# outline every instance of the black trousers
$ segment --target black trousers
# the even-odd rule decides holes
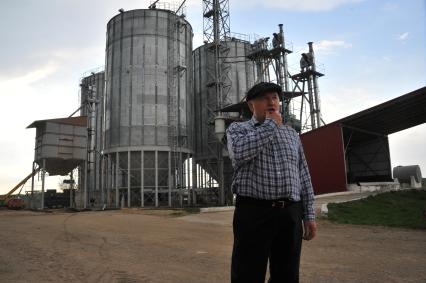
[[[283,207],[275,207],[259,200],[237,196],[237,200],[234,214],[233,223],[234,241],[232,257],[231,274],[231,283],[264,283],[269,258],[269,264],[270,276],[269,283],[294,282],[299,282],[299,269],[303,230],[302,223],[302,206],[301,202],[295,202]]]

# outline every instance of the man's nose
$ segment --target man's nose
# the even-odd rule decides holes
[[[269,98],[268,100],[268,104],[270,105],[274,105],[275,104],[275,100],[273,98]]]

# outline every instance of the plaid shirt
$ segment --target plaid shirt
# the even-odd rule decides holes
[[[288,126],[281,125],[278,127],[275,121],[268,117],[263,123],[259,123],[253,116],[252,119],[246,122],[232,123],[227,130],[228,149],[234,170],[234,176],[232,186],[233,193],[240,195],[254,198],[271,200],[275,199],[286,198],[295,201],[302,201],[304,210],[303,212],[305,220],[315,220],[315,214],[313,206],[314,200],[314,195],[310,175],[300,139],[296,131]]]

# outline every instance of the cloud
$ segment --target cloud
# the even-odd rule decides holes
[[[78,107],[78,84],[83,72],[90,68],[96,67],[99,62],[103,62],[104,52],[103,45],[84,48],[77,48],[71,47],[46,51],[42,54],[36,54],[38,64],[25,68],[25,72],[0,75],[0,103],[2,107],[0,119],[5,122],[0,124],[0,132],[5,133],[0,140],[0,167],[2,171],[0,175],[0,194],[6,193],[29,172],[34,154],[34,143],[35,131],[25,128],[35,120],[68,116]],[[55,177],[51,177],[53,184],[48,188],[55,188],[57,184]]]
[[[21,88],[28,85],[44,79],[57,70],[58,66],[57,62],[51,61],[46,64],[27,73],[23,75],[10,78],[0,77],[0,90],[4,90],[7,88],[14,86]]]
[[[322,40],[315,44],[314,45],[314,50],[316,53],[329,54],[336,54],[336,50],[338,49],[345,48],[351,48],[352,46],[353,45],[342,40]]]
[[[399,34],[396,36],[397,41],[398,40],[401,41],[405,41],[407,38],[409,34],[409,32],[404,32]]]
[[[314,51],[317,55],[319,54],[323,55],[338,54],[337,50],[342,49],[351,48],[352,44],[344,41],[342,40],[321,40],[313,43],[313,47]],[[293,53],[296,54],[301,55],[299,54],[305,53],[309,51],[309,48],[307,44],[305,45],[295,45],[293,48]],[[298,62],[297,60],[297,64],[298,66]]]
[[[325,121],[329,123],[347,116],[358,112],[383,102],[387,99],[379,96],[372,91],[361,87],[335,87],[331,92],[323,91],[320,93],[321,99],[321,109]]]
[[[329,11],[343,5],[362,2],[365,0],[288,0],[284,1],[268,0],[261,1],[255,0],[246,0],[244,1],[238,0],[235,2],[242,2],[238,4],[240,5],[235,4],[235,7],[244,7],[263,6],[269,8],[277,8],[286,10],[297,11],[311,11],[316,12]]]

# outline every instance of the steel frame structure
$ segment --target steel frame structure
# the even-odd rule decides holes
[[[226,45],[230,35],[229,0],[203,0],[203,35],[204,43],[209,45],[208,52],[212,52],[214,62],[208,65],[207,75],[209,76],[207,86],[207,110],[209,118],[207,127],[208,131],[209,141],[207,146],[210,153],[208,159],[200,163],[209,173],[213,179],[216,179],[219,185],[217,193],[220,205],[225,205],[224,171],[224,165],[223,154],[224,146],[221,141],[217,141],[214,124],[215,118],[222,116],[222,112],[216,112],[225,105],[230,103],[228,96],[231,86],[231,81],[228,75],[230,67],[226,61],[230,48]],[[214,182],[209,182],[209,189],[215,189]]]
[[[300,62],[301,72],[291,76],[294,86],[291,92],[295,93],[297,90],[301,92],[300,110],[299,114],[301,126],[301,132],[304,132],[318,128],[325,124],[322,118],[321,113],[320,99],[319,95],[318,78],[324,76],[324,74],[317,71],[313,46],[313,42],[308,42],[309,49],[309,53],[303,53]],[[310,107],[308,112],[305,107]],[[307,105],[303,104],[306,100]]]
[[[305,132],[319,127],[325,124],[321,116],[318,82],[317,79],[324,75],[316,70],[316,65],[312,42],[308,43],[310,52],[302,54],[300,73],[293,75],[288,71],[287,56],[293,52],[286,48],[283,29],[283,25],[280,23],[278,33],[274,33],[272,45],[268,43],[270,37],[261,38],[254,42],[253,47],[253,52],[246,57],[255,62],[257,66],[258,76],[257,82],[264,81],[271,81],[270,72],[271,68],[274,72],[276,82],[283,88],[282,115],[285,121],[299,132]],[[291,103],[295,104],[295,101],[300,96],[299,122],[296,118],[295,107],[291,107]],[[293,83],[293,87],[290,87],[290,78]],[[309,106],[309,112],[305,109]]]

